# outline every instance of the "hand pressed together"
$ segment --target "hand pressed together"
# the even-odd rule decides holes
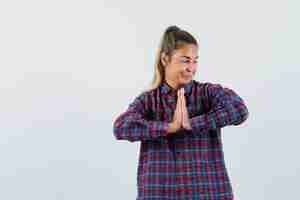
[[[169,125],[168,133],[174,133],[180,129],[182,128],[187,130],[191,130],[190,120],[189,117],[184,94],[184,88],[182,88],[177,91],[177,102],[176,109],[174,113],[173,120]]]

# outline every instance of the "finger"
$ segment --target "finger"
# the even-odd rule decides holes
[[[181,91],[181,105],[182,111],[184,111],[185,103],[184,90],[183,88]]]
[[[186,101],[184,93],[182,94],[183,104],[186,109]]]
[[[184,94],[184,88],[183,90],[182,95],[181,99],[182,97],[182,110],[183,116],[182,114],[183,118],[182,116],[183,125],[185,128],[189,125],[188,124],[189,117],[186,105],[186,102]]]
[[[181,106],[180,93],[180,91],[176,92],[178,93],[177,101],[176,110],[176,118],[177,122],[181,123],[182,120],[181,115],[181,108],[180,110]]]
[[[181,98],[182,98],[181,109],[182,107],[182,118],[183,124],[185,127],[186,123],[186,109],[184,101],[184,99],[183,94]]]
[[[180,125],[182,124],[182,118],[183,120],[182,115],[181,103],[182,105],[181,101],[182,103],[181,96],[181,91],[179,88],[178,93],[177,101],[178,105],[177,103],[178,117]]]
[[[182,106],[182,91],[180,88],[179,92],[180,96],[179,94],[179,112],[181,120],[181,123],[183,119]]]
[[[179,96],[180,108],[182,111],[182,89],[180,89],[179,92]]]
[[[180,89],[180,94],[181,104],[182,106],[183,100],[183,88]]]
[[[184,102],[183,95],[184,97],[183,93],[183,89],[181,89],[181,94],[180,99],[181,103],[180,108],[181,106],[181,111],[182,125],[184,125],[184,117],[185,119],[184,112]]]
[[[177,105],[176,103],[177,106],[180,105],[180,100],[179,102],[180,98],[180,93],[181,92],[177,91]],[[176,108],[177,108],[177,107],[176,106]]]
[[[178,98],[177,114],[177,119],[179,124],[181,124],[182,120],[182,116],[181,111],[182,113],[181,108],[181,104],[180,106],[181,102],[180,98]]]

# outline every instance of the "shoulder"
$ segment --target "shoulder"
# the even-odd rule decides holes
[[[201,82],[196,80],[193,80],[193,85],[197,87],[197,88],[206,89],[211,88],[222,87],[224,86],[219,83],[214,82],[206,81]]]
[[[159,88],[155,88],[157,89],[150,89],[141,91],[138,93],[133,97],[133,101],[129,104],[132,105],[138,105],[143,107],[144,108],[150,107],[148,106],[152,104],[151,103],[154,97],[156,97],[158,92]]]
[[[141,98],[143,98],[147,100],[148,99],[150,99],[161,96],[161,85],[158,86],[154,88],[148,88],[141,91],[138,96]]]
[[[204,82],[194,81],[194,84],[196,88],[197,88],[201,95],[210,98],[208,97],[213,97],[221,95],[231,96],[237,96],[237,94],[232,88],[227,85],[215,82],[207,81]]]
[[[218,90],[223,89],[223,85],[222,85],[219,83],[212,82],[208,81],[204,81],[202,82],[195,80],[193,80],[193,88],[203,95],[209,95],[214,91]]]

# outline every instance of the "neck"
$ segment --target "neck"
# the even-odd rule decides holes
[[[165,79],[165,82],[171,87],[173,91],[175,91],[180,87],[179,84],[178,84],[174,81],[167,79]]]

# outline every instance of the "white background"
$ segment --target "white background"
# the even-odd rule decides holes
[[[114,120],[142,90],[148,86],[153,77],[155,56],[162,33],[170,25],[176,25],[188,31],[198,39],[200,46],[198,71],[195,80],[219,83],[236,91],[246,101],[250,114],[248,121],[237,127],[223,127],[222,134],[226,162],[236,199],[249,200],[278,200],[299,198],[300,163],[298,153],[299,149],[299,107],[300,95],[296,87],[299,82],[300,66],[299,53],[300,49],[299,2],[290,0],[269,1],[263,0],[242,1],[238,0],[218,1],[119,1],[112,0],[103,1],[68,1],[64,0],[40,1],[23,1],[5,0],[0,2],[0,199],[11,200],[59,200],[134,199],[136,195],[136,173],[139,144],[116,140],[113,135],[112,124]]]

